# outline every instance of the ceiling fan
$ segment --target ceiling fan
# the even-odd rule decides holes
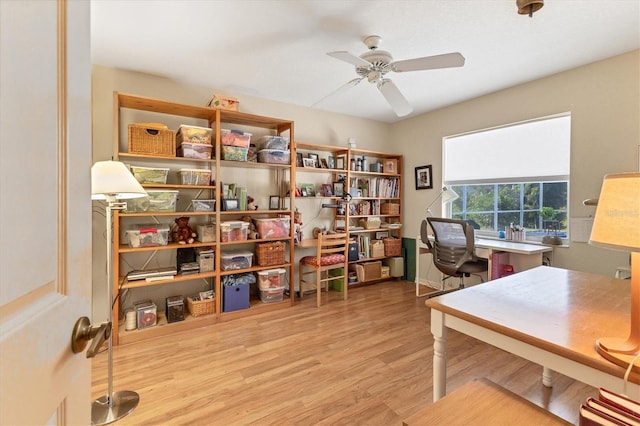
[[[464,66],[465,58],[458,52],[398,61],[394,61],[392,56],[388,51],[378,50],[382,37],[375,35],[367,36],[363,41],[369,50],[360,56],[356,56],[346,51],[336,51],[327,53],[327,55],[354,65],[358,77],[348,82],[324,98],[332,96],[356,85],[366,78],[370,83],[375,84],[395,112],[399,117],[406,116],[412,112],[412,108],[397,87],[390,79],[384,76],[389,72],[405,72]]]

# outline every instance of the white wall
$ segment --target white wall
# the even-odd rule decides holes
[[[396,146],[405,157],[404,237],[413,238],[419,233],[419,225],[428,203],[436,197],[442,185],[442,138],[451,135],[568,111],[572,113],[571,169],[569,217],[586,217],[594,214],[595,208],[581,205],[583,199],[598,197],[602,179],[605,174],[638,170],[638,147],[640,140],[640,50],[632,52],[484,96],[394,124],[392,128],[392,139],[399,141]],[[571,269],[613,275],[617,266],[629,265],[628,254],[572,242],[569,248],[556,248],[554,255],[554,265]],[[413,182],[414,167],[433,164],[434,189],[416,191]],[[425,270],[431,260],[429,256],[423,256],[421,267]],[[440,215],[440,203],[431,208],[435,216]],[[430,280],[438,282],[437,273],[429,274]],[[542,152],[531,155],[553,155]]]

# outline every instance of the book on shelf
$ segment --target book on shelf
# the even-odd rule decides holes
[[[579,416],[579,426],[594,426],[598,425],[611,426],[640,426],[640,402],[627,397],[621,394],[599,387],[598,398],[589,397],[584,404],[580,405]]]

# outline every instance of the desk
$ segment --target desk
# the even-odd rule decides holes
[[[514,268],[514,272],[520,272],[543,264],[543,260],[544,253],[552,252],[553,248],[549,246],[524,243],[502,240],[498,240],[477,238],[475,241],[476,256],[489,260],[488,271],[488,280],[494,279],[491,275],[492,265],[492,254],[495,252],[506,252],[510,253],[510,263]],[[416,240],[416,270],[415,275],[416,295],[419,296],[420,277],[419,273],[420,255],[430,253],[429,249],[422,241],[419,235]]]
[[[431,331],[434,337],[433,380],[434,402],[446,394],[446,348],[447,328],[453,329],[567,376],[595,387],[605,387],[617,392],[623,392],[625,370],[601,357],[595,350],[595,340],[600,337],[629,336],[630,282],[626,280],[545,266],[532,269],[459,291],[428,299],[424,302],[431,310]],[[640,367],[633,367],[626,393],[637,400],[640,396]]]
[[[464,385],[437,402],[426,406],[403,422],[403,426],[452,425],[535,425],[539,426],[570,425],[570,423],[527,400],[505,389],[486,379],[478,379]]]

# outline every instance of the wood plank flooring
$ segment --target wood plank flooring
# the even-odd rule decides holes
[[[401,425],[402,421],[432,401],[432,370],[433,342],[429,329],[429,311],[424,305],[424,298],[416,298],[414,284],[406,281],[391,281],[349,290],[349,300],[343,301],[339,292],[325,293],[322,307],[316,309],[314,297],[306,297],[293,308],[236,320],[164,337],[114,348],[114,390],[134,390],[140,394],[140,403],[133,413],[119,421],[119,425]],[[541,385],[541,367],[454,331],[449,332],[448,390],[452,391],[475,378],[484,377],[576,424],[579,404],[589,396],[596,396],[596,389],[556,374],[554,387],[550,390]],[[94,399],[106,393],[106,353],[93,358],[92,392]]]

